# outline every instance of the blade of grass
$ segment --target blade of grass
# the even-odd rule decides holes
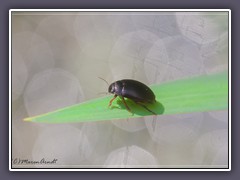
[[[157,103],[153,105],[147,105],[147,107],[159,115],[164,114],[172,114],[196,112],[200,112],[227,109],[228,105],[228,76],[226,72],[214,75],[207,75],[186,79],[169,82],[162,84],[154,85],[150,86],[156,96]],[[25,118],[25,121],[48,123],[59,123],[82,122],[119,119],[140,117],[150,115],[152,114],[130,100],[127,100],[127,103],[134,114],[128,112],[120,99],[113,101],[113,108],[108,108],[108,104],[112,96],[108,96],[95,99],[79,104],[37,116]]]

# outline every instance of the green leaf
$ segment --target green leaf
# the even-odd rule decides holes
[[[227,109],[228,105],[228,77],[227,73],[219,73],[221,74],[199,76],[188,79],[174,81],[150,86],[156,96],[157,103],[145,105],[150,109],[159,115],[164,114],[172,114],[196,112],[200,112]],[[113,95],[95,99],[79,104],[37,116],[31,117],[24,119],[26,121],[46,123],[59,123],[82,122],[96,121],[131,118],[153,115],[141,106],[128,99],[126,101],[130,108],[134,114],[129,113],[120,99],[119,97],[114,101],[111,108],[107,106]]]

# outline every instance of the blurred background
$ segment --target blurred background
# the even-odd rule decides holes
[[[61,124],[45,124],[24,122],[23,118],[44,113],[99,97],[101,92],[106,92],[108,88],[105,82],[97,77],[101,77],[110,82],[125,78],[136,79],[148,85],[205,74],[211,74],[228,70],[228,12],[12,12],[12,150],[13,168],[28,167],[36,168],[40,167],[69,168],[113,167],[178,168],[228,168],[228,110],[220,111],[174,115],[165,115],[154,117],[83,123]],[[17,164],[17,160],[39,161],[44,158],[47,162],[57,159],[55,164],[48,165],[32,164]]]

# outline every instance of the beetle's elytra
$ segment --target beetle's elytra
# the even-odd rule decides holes
[[[146,109],[148,111],[156,115],[156,113],[152,111],[143,104],[146,103],[154,103],[156,102],[154,93],[152,91],[148,86],[138,81],[130,79],[124,79],[111,83],[108,89],[108,92],[114,94],[114,97],[110,100],[109,105],[110,106],[111,106],[113,101],[117,96],[121,97],[122,100],[124,104],[128,111],[132,113],[124,98],[126,98],[130,99],[136,103],[136,104],[140,105]]]

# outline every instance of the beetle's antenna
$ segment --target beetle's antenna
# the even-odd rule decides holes
[[[107,83],[108,87],[109,85],[109,83],[104,79],[100,77],[97,77]]]
[[[100,77],[97,77],[102,80],[109,86],[109,83],[104,79]],[[108,92],[101,92],[97,94],[103,94],[107,95],[111,93]]]

